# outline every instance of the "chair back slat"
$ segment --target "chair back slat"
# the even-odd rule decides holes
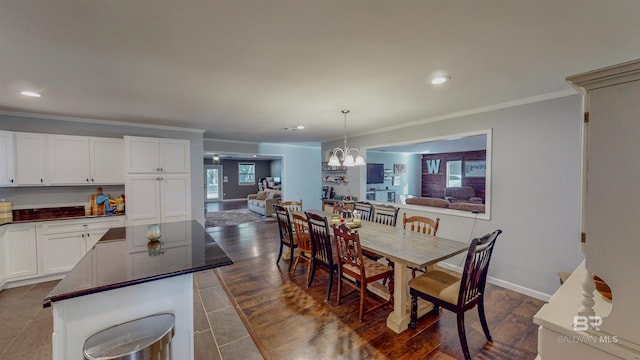
[[[431,218],[420,216],[415,216],[407,217],[406,213],[403,213],[403,227],[406,231],[407,227],[407,224],[410,224],[410,230],[414,232],[419,232],[425,234],[432,235],[436,236],[438,229],[440,220],[438,216],[435,221]]]
[[[339,260],[339,266],[341,267],[346,264],[351,265],[360,269],[362,275],[364,266],[362,250],[360,244],[359,236],[357,232],[353,232],[344,224],[339,225],[334,225],[333,228]]]
[[[325,217],[313,213],[305,212],[308,220],[309,230],[311,236],[313,251],[312,249],[313,257],[329,268],[333,268],[334,265],[331,241],[331,235],[327,221]]]
[[[300,201],[280,201],[279,205],[286,208],[291,212],[298,211],[298,212],[303,211],[302,199],[298,200]]]
[[[399,210],[400,209],[392,206],[388,206],[376,205],[374,208],[372,217],[373,217],[372,221],[381,224],[391,226],[396,226],[397,215]]]
[[[476,300],[481,296],[485,288],[488,269],[496,238],[501,234],[502,230],[496,230],[493,232],[485,235],[480,238],[473,239],[469,247],[461,280],[458,305],[459,307],[463,308],[474,305]]]
[[[354,206],[354,210],[359,211],[357,212],[361,214],[361,220],[367,221],[371,221],[372,217],[373,209],[373,205],[369,203],[365,202],[356,202]]]
[[[292,213],[292,220],[294,235],[297,244],[300,251],[307,252],[312,252],[312,243],[310,235],[308,228],[307,218],[297,213]]]
[[[275,211],[279,227],[280,238],[283,243],[292,246],[296,243],[293,238],[291,222],[288,209],[277,204],[273,204]]]

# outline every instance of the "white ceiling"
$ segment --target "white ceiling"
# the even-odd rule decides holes
[[[0,110],[47,114],[205,129],[208,138],[266,142],[307,142],[342,138],[343,130],[342,109],[350,109],[347,132],[350,136],[520,99],[570,91],[564,77],[640,57],[640,0],[448,0],[351,0],[137,0],[115,1],[93,0],[0,0]],[[437,88],[426,82],[437,71],[451,76],[451,81]],[[25,98],[17,93],[26,89],[41,91],[42,99]],[[306,130],[286,131],[281,128],[303,124]]]

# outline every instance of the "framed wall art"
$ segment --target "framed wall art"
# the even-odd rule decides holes
[[[486,160],[479,160],[477,161],[465,161],[464,165],[465,173],[465,177],[486,177]]]
[[[394,174],[405,174],[407,170],[407,165],[402,163],[396,163],[398,164],[394,164]]]

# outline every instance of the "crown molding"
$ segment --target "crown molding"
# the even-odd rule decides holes
[[[569,83],[582,93],[592,90],[628,82],[640,80],[640,59],[606,67],[583,73],[578,74],[565,78]]]
[[[118,121],[95,119],[89,118],[65,116],[45,114],[5,111],[0,110],[0,116],[10,116],[37,119],[61,121],[66,121],[82,123],[105,125],[142,128],[186,132],[203,134],[206,131],[201,129],[186,128],[170,126],[137,123]]]

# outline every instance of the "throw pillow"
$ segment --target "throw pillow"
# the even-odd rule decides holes
[[[276,191],[269,191],[267,197],[269,199],[274,199],[280,198],[280,192]]]
[[[256,196],[255,200],[263,200],[267,199],[268,193],[264,191],[259,191]]]

